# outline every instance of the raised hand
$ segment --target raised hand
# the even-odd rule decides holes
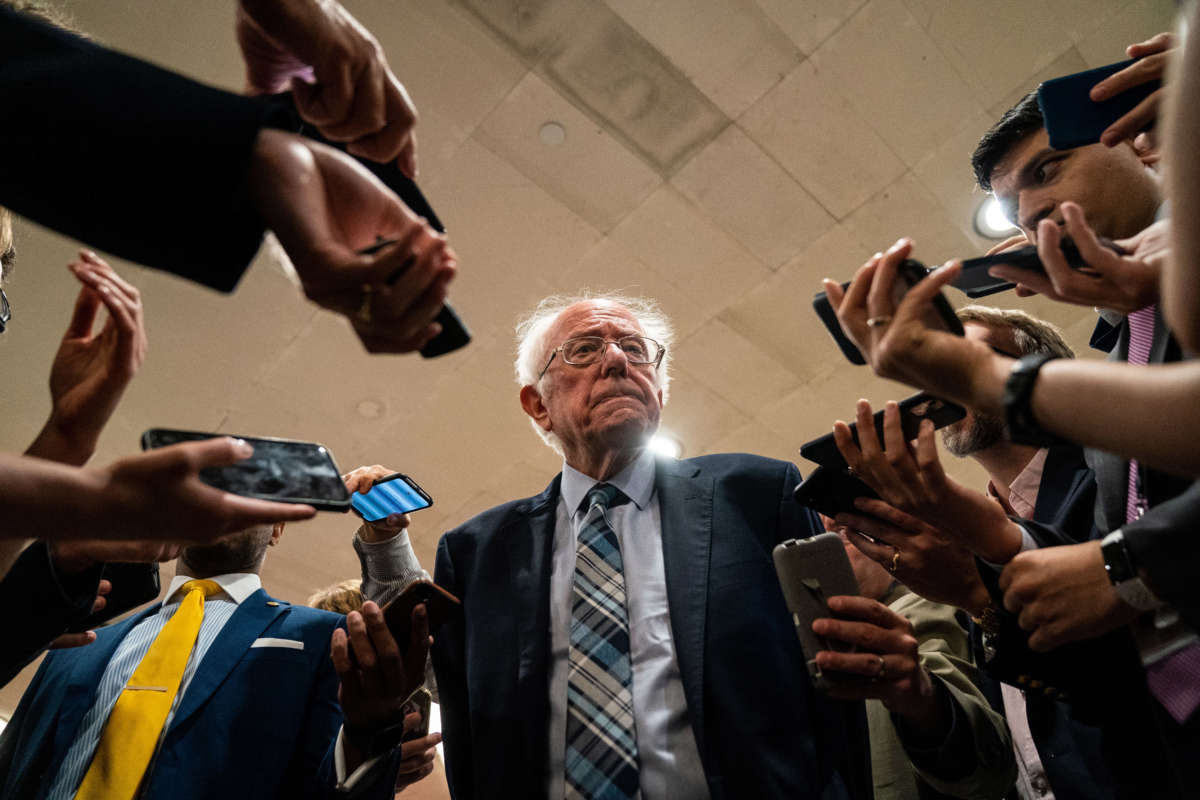
[[[50,375],[52,410],[50,417],[27,454],[76,465],[85,463],[94,450],[101,431],[111,416],[124,391],[144,361],[147,345],[140,294],[136,288],[118,276],[106,262],[86,249],[68,267],[82,285],[70,323],[55,356]],[[107,318],[99,330],[94,330],[101,307],[107,312]]]

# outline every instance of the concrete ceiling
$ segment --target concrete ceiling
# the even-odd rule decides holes
[[[612,288],[656,297],[675,320],[674,385],[663,423],[690,455],[743,450],[795,461],[799,444],[823,433],[862,396],[880,402],[910,393],[844,361],[809,308],[822,276],[845,278],[872,253],[909,234],[927,263],[979,253],[989,245],[971,229],[978,194],[967,157],[988,123],[1041,79],[1119,60],[1125,46],[1171,26],[1172,1],[889,0],[346,0],[347,7],[376,34],[420,109],[421,185],[446,223],[462,265],[451,295],[476,336],[469,349],[434,361],[365,355],[345,322],[304,302],[267,247],[229,298],[157,272],[113,261],[143,292],[151,348],[148,359],[102,439],[95,464],[135,451],[142,429],[170,427],[318,440],[330,447],[342,469],[378,462],[412,474],[433,494],[436,506],[417,515],[412,531],[419,556],[430,568],[439,534],[493,504],[541,491],[560,463],[527,426],[512,377],[514,320],[546,293]],[[21,451],[39,429],[49,408],[45,376],[77,290],[65,266],[79,245],[21,220],[17,232],[21,258],[8,290],[15,318],[0,343],[5,368],[3,449]],[[77,0],[69,5],[82,29],[109,44],[230,90],[241,86],[240,60],[231,34],[234,4],[175,0]],[[274,594],[300,603],[313,589],[357,573],[350,516],[327,514],[292,528],[269,558],[263,581]],[[1056,321],[1082,354],[1094,319],[1092,311],[1009,295],[994,299]],[[0,712],[11,710],[32,671],[0,693]],[[538,132],[549,121],[566,130],[562,144],[545,145]],[[962,462],[951,465],[957,475],[980,486],[982,472]],[[104,202],[105,186],[65,187]]]

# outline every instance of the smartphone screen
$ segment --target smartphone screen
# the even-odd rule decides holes
[[[347,511],[351,500],[331,454],[322,444],[303,441],[151,428],[142,435],[142,448],[149,449],[224,436],[233,436],[246,440],[255,450],[250,458],[229,466],[204,468],[200,472],[200,479],[213,487],[239,495],[281,502],[310,504],[321,510]]]
[[[414,481],[406,475],[397,473],[381,479],[365,494],[355,492],[351,498],[351,506],[365,521],[372,522],[383,519],[392,514],[405,513],[426,508],[432,505],[432,498]]]

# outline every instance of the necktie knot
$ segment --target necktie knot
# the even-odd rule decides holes
[[[181,592],[185,598],[194,591],[201,591],[205,599],[214,596],[222,591],[221,586],[215,581],[203,579],[193,579],[184,583],[181,588]]]
[[[588,493],[586,497],[586,507],[588,511],[595,507],[599,506],[603,512],[615,505],[618,505],[628,499],[620,489],[613,485],[605,483],[595,485]]]

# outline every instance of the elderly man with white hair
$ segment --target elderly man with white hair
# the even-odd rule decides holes
[[[680,461],[655,457],[645,445],[657,429],[668,386],[670,324],[651,300],[610,296],[548,298],[518,327],[520,403],[541,436],[564,457],[562,471],[540,495],[489,509],[441,538],[434,579],[463,600],[463,614],[435,632],[434,663],[441,696],[447,774],[454,797],[720,798],[724,797],[865,798],[870,796],[865,723],[861,704],[835,701],[812,691],[802,653],[773,569],[771,551],[777,542],[822,530],[817,520],[791,498],[800,473],[789,463],[744,454],[712,455]]]

